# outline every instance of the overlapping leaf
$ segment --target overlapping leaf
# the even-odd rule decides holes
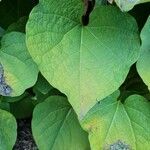
[[[118,95],[119,97],[118,92],[116,92],[100,102],[100,104],[96,104],[87,114],[85,118],[83,119],[81,123],[83,126],[83,128],[89,132],[89,138],[92,150],[100,150],[104,149],[109,150],[123,149],[130,150],[149,150],[150,140],[150,127],[149,129],[150,121],[150,104],[145,98],[138,95],[135,95],[128,97],[123,105],[120,101],[117,101]]]
[[[150,2],[150,0],[114,0],[119,7],[122,11],[128,11],[132,9],[135,5],[142,3]]]
[[[137,65],[137,69],[139,74],[145,83],[148,87],[150,90],[150,17],[149,17],[144,27],[141,32],[141,37],[142,41],[141,50],[140,58],[138,60]]]
[[[46,94],[54,88],[45,80],[45,78],[40,74],[39,73],[38,79],[36,83],[37,84],[35,84],[33,89],[42,93],[42,94]]]
[[[17,125],[14,117],[9,113],[5,111],[0,109],[0,150],[12,150],[13,146],[15,143],[17,136]]]
[[[128,72],[130,67],[137,59],[139,52],[139,39],[136,22],[132,17],[127,14],[120,12],[117,8],[111,7],[96,7],[96,8],[91,15],[89,26],[82,26],[81,22],[80,22],[83,11],[82,10],[82,0],[60,0],[56,1],[50,0],[41,0],[39,4],[33,10],[30,15],[27,25],[27,45],[30,53],[34,60],[38,65],[40,70],[46,79],[55,87],[62,91],[68,96],[69,100],[79,117],[84,116],[89,109],[96,103],[98,98],[101,99],[107,96],[113,92],[122,84]]]
[[[26,89],[34,85],[37,79],[38,71],[37,67],[33,61],[32,60],[27,50],[25,42],[25,34],[17,32],[12,32],[3,36],[1,44],[0,57],[0,93],[1,95],[10,96],[17,96],[22,94],[25,90]]]
[[[39,149],[46,150],[90,150],[89,146],[88,137],[86,132],[82,130],[77,119],[77,117],[70,105],[67,103],[67,99],[59,96],[52,96],[48,98],[45,101],[40,104],[37,105],[34,111],[33,116],[32,127],[33,135],[37,144]]]
[[[19,19],[18,21],[13,23],[9,26],[8,27],[6,31],[8,33],[14,31],[21,32],[25,33],[25,27],[28,19],[29,18],[25,16],[20,18]]]

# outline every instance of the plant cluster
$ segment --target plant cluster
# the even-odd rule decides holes
[[[17,138],[17,128],[16,119],[32,117],[32,130],[33,136],[37,145],[40,150],[150,150],[150,144],[150,61],[150,0],[94,0],[40,0],[39,2],[35,0],[1,0],[0,5],[0,94],[0,150],[12,150]]]

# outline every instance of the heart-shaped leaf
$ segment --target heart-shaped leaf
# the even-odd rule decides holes
[[[43,102],[37,105],[35,109],[33,114],[32,127],[33,135],[37,144],[39,149],[46,150],[90,150],[89,145],[87,133],[83,131],[77,119],[77,117],[70,105],[67,103],[67,99],[63,97],[59,96],[52,96],[48,98]]]
[[[38,71],[36,64],[33,62],[27,50],[25,40],[25,34],[17,32],[10,32],[12,33],[5,34],[2,39],[1,43],[0,58],[0,94],[6,96],[18,96],[22,94],[25,90],[26,89],[34,85],[37,79]]]
[[[9,113],[6,111],[0,109],[0,150],[12,150],[13,146],[15,143],[17,136],[17,126],[15,118]]]
[[[149,17],[144,27],[141,32],[142,45],[141,46],[141,54],[137,62],[137,69],[139,74],[145,83],[148,87],[150,90],[150,17]]]
[[[41,0],[39,4],[31,12],[27,26],[27,45],[30,53],[34,60],[38,65],[41,72],[46,79],[55,87],[68,96],[69,101],[80,118],[84,116],[89,109],[97,103],[97,99],[102,99],[118,89],[119,86],[123,83],[131,65],[137,60],[139,53],[139,39],[137,25],[134,19],[130,15],[120,12],[116,7],[96,7],[96,8],[91,15],[89,26],[82,26],[80,19],[83,13],[82,5],[83,5],[81,0],[59,0],[55,1],[51,0]]]
[[[150,127],[149,129],[150,121],[150,104],[144,97],[137,95],[133,95],[127,98],[124,104],[123,104],[119,101],[117,101],[118,96],[119,96],[118,92],[116,92],[100,102],[100,104],[96,104],[87,114],[81,123],[83,126],[83,128],[89,132],[89,138],[92,150],[102,150],[100,149],[107,150],[118,150],[122,149],[131,150],[149,150],[150,140]]]

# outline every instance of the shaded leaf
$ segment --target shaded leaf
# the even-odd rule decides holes
[[[28,19],[28,17],[24,16],[26,17],[21,17],[18,21],[11,24],[7,29],[6,33],[13,32],[11,31],[16,31],[25,33],[25,29],[26,23]]]
[[[26,118],[31,117],[33,110],[35,106],[33,101],[30,97],[26,97],[24,98],[19,101],[12,103],[10,103],[10,111],[15,117],[15,118],[19,119],[23,119]]]
[[[8,102],[3,102],[3,97],[1,95],[0,100],[0,109],[8,111],[10,111],[10,107]]]
[[[19,96],[14,97],[4,96],[3,98],[3,102],[13,103],[14,102],[19,101],[24,98],[29,96],[27,92],[25,92]]]
[[[36,83],[33,88],[36,90],[37,90],[43,94],[47,94],[49,91],[53,89],[53,88],[44,77],[40,74],[39,73],[38,79]]]
[[[0,39],[2,37],[5,31],[1,26],[0,29]]]

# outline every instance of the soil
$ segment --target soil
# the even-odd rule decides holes
[[[15,145],[13,149],[14,150],[38,150],[38,149],[33,138],[31,130],[31,119],[19,119],[21,120],[17,120],[18,127],[17,132],[18,136],[17,134],[17,140]]]

